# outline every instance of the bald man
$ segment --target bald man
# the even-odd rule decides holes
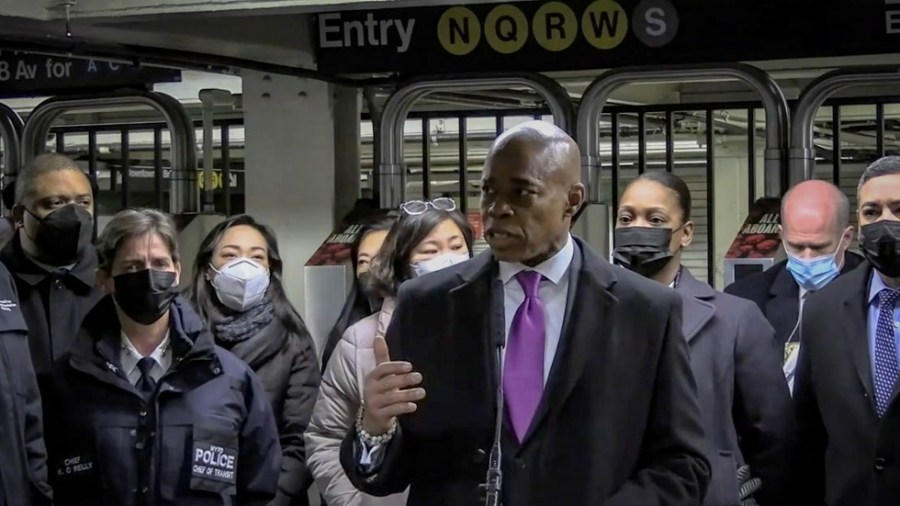
[[[376,368],[366,379],[363,391],[364,406],[342,447],[341,462],[355,486],[372,495],[389,495],[410,488],[408,505],[469,506],[485,502],[478,495],[493,460],[503,475],[500,495],[503,506],[594,505],[617,506],[700,505],[708,484],[711,466],[701,451],[704,435],[685,342],[681,330],[681,301],[676,291],[610,264],[569,233],[571,218],[584,202],[585,189],[580,180],[580,153],[574,141],[558,128],[543,122],[527,122],[507,131],[493,144],[483,168],[481,212],[490,249],[468,262],[404,283],[386,340],[375,339]]]
[[[809,293],[821,289],[837,277],[853,269],[862,263],[862,256],[847,251],[853,240],[853,229],[849,224],[849,201],[842,191],[831,183],[819,180],[810,180],[798,184],[788,191],[782,200],[780,234],[788,258],[766,270],[736,282],[725,288],[725,292],[756,302],[775,330],[777,341],[784,346],[785,373],[790,383],[793,384],[793,370],[797,358],[801,332],[799,322],[803,302]]]

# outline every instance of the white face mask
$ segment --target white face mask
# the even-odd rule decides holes
[[[446,268],[469,260],[468,254],[447,252],[436,256],[428,260],[413,263],[412,266],[417,275],[420,276]]]
[[[220,269],[210,266],[215,273],[211,281],[221,303],[234,311],[242,312],[253,307],[262,301],[270,284],[269,270],[259,263],[251,259],[242,257],[229,262]]]

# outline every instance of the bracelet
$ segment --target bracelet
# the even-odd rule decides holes
[[[397,424],[395,419],[389,430],[384,434],[375,436],[370,434],[362,428],[362,423],[365,407],[364,405],[360,405],[356,418],[356,433],[358,437],[366,447],[371,448],[380,445],[385,444],[391,440],[395,433]]]

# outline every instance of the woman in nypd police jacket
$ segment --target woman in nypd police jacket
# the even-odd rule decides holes
[[[683,180],[667,171],[646,172],[630,183],[621,197],[616,219],[614,259],[619,264],[673,288],[683,297],[682,330],[688,346],[706,433],[705,452],[713,472],[703,506],[736,506],[756,487],[754,498],[763,506],[786,506],[794,504],[791,474],[795,469],[790,463],[796,427],[790,396],[781,368],[781,353],[774,339],[774,331],[754,303],[718,291],[695,278],[681,262],[683,252],[693,240],[694,225],[691,219],[691,199],[689,189]],[[749,466],[749,474],[762,481],[760,487],[753,486],[744,466]]]
[[[174,506],[266,505],[275,495],[282,459],[277,430],[266,391],[247,365],[230,353],[214,345],[212,337],[190,305],[175,296],[181,269],[177,248],[177,232],[171,219],[156,210],[125,210],[114,217],[99,238],[100,261],[97,280],[109,294],[88,315],[71,351],[55,364],[45,403],[46,438],[50,462],[49,469],[56,505],[103,506],[169,505]]]

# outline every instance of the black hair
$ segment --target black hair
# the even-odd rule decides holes
[[[889,175],[900,174],[900,156],[884,156],[866,167],[861,176],[857,188],[857,197],[863,185],[870,180],[879,177]]]
[[[373,232],[382,231],[388,231],[397,220],[396,216],[388,215],[381,215],[363,224],[351,248],[351,257],[353,277],[353,281],[350,291],[338,318],[328,335],[322,355],[322,370],[326,366],[330,357],[347,328],[378,310],[381,301],[371,299],[358,278],[357,264],[360,245],[367,235]]]
[[[683,179],[673,173],[661,170],[654,170],[645,172],[632,181],[629,186],[639,181],[651,181],[659,184],[674,192],[676,194],[679,206],[682,212],[682,222],[685,223],[691,219],[692,203],[690,189]]]
[[[388,232],[397,220],[397,216],[393,215],[385,215],[372,220],[362,225],[358,234],[351,247],[351,255],[352,267],[354,278],[358,278],[358,265],[359,249],[363,241],[370,233],[377,232]]]
[[[192,283],[188,289],[188,296],[198,312],[211,330],[215,323],[229,310],[222,305],[214,294],[214,289],[207,277],[215,248],[227,229],[237,226],[250,226],[259,232],[266,241],[268,253],[270,276],[270,284],[267,295],[273,301],[275,316],[288,331],[298,336],[309,335],[306,326],[299,314],[287,298],[282,279],[283,265],[274,231],[269,226],[259,223],[251,216],[243,214],[230,217],[216,225],[208,234],[202,242],[194,264],[194,273]]]
[[[429,207],[421,214],[412,215],[404,212],[400,218],[390,230],[380,251],[372,263],[370,280],[372,291],[383,298],[395,296],[401,283],[414,277],[410,259],[415,248],[439,225],[447,219],[451,220],[460,228],[471,258],[473,251],[474,234],[471,226],[465,216],[460,211],[445,211]]]
[[[91,187],[93,195],[96,199],[97,195],[96,179],[92,181],[91,176],[80,168],[74,160],[61,153],[45,153],[37,156],[24,166],[15,177],[13,195],[15,204],[24,204],[24,201],[32,196],[36,180],[47,173],[71,170],[84,174]]]

